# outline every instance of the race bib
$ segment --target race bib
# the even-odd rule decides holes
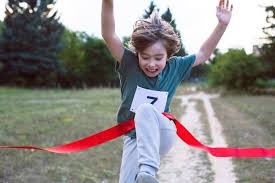
[[[156,91],[142,88],[138,86],[137,87],[132,103],[130,110],[131,111],[135,113],[140,104],[148,103],[154,105],[160,112],[164,112],[165,108],[167,102],[168,92],[160,91]]]

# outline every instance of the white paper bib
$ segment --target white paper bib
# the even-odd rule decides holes
[[[160,112],[164,112],[167,101],[168,93],[169,92],[151,90],[142,88],[142,87],[137,86],[137,87],[132,103],[130,110],[131,111],[135,113],[140,104],[148,103],[154,105]]]

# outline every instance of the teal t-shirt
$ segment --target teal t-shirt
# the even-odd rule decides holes
[[[171,57],[167,62],[165,67],[161,73],[157,77],[151,78],[146,75],[139,66],[138,62],[138,58],[136,54],[125,47],[123,56],[120,65],[117,61],[116,69],[119,75],[121,90],[121,104],[118,111],[117,118],[117,122],[120,123],[134,118],[135,113],[130,111],[130,109],[137,86],[147,89],[151,90],[162,91],[168,92],[167,102],[165,108],[165,112],[169,112],[170,103],[178,85],[184,80],[188,78],[190,74],[192,66],[195,60],[195,55],[189,55],[184,57],[176,56]],[[134,130],[127,134],[127,135],[134,138],[135,136],[135,132]]]

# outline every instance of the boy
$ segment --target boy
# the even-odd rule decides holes
[[[170,24],[162,20],[157,14],[153,14],[149,19],[142,20],[138,20],[135,24],[130,43],[131,50],[124,48],[122,43],[116,34],[115,29],[115,23],[113,11],[113,0],[102,0],[102,12],[101,16],[102,30],[102,36],[106,43],[113,57],[117,60],[117,64],[116,68],[120,78],[122,101],[118,112],[117,119],[118,123],[131,119],[135,119],[135,131],[131,132],[124,137],[123,153],[119,181],[121,183],[159,183],[156,179],[156,174],[160,165],[160,157],[168,152],[175,142],[176,136],[176,132],[175,125],[162,115],[162,112],[168,112],[171,101],[177,87],[181,82],[189,76],[191,68],[204,62],[210,57],[230,22],[233,5],[229,6],[229,1],[220,0],[216,15],[218,19],[218,23],[213,32],[201,47],[198,53],[183,57],[172,57],[180,48],[180,41],[178,36],[173,30]]]

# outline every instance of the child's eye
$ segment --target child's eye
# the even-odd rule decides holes
[[[142,57],[143,60],[148,60],[150,58],[148,57]]]
[[[158,58],[155,59],[159,61],[162,60],[162,57]]]

